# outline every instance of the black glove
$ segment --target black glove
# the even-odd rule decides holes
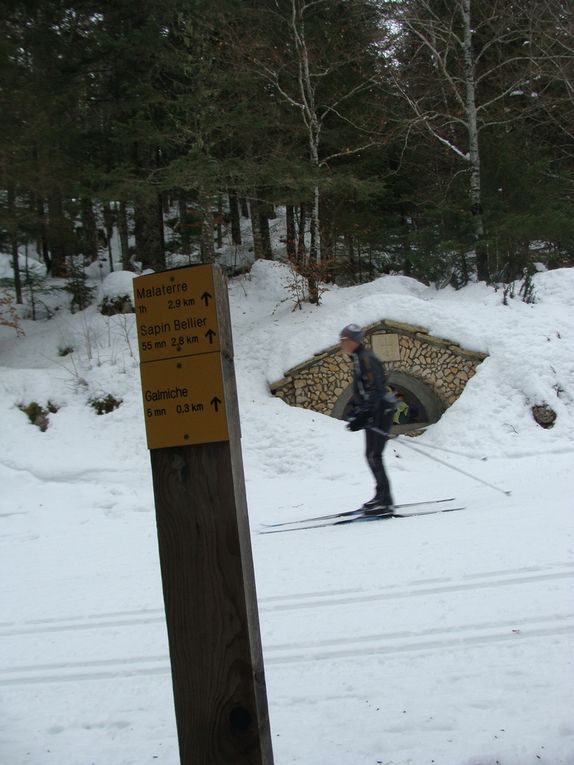
[[[366,428],[371,418],[369,412],[362,412],[358,411],[351,415],[348,420],[347,429],[354,432],[362,429]]]

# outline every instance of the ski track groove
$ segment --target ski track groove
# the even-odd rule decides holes
[[[574,614],[557,614],[538,618],[532,617],[512,621],[479,623],[443,628],[433,628],[416,632],[401,632],[345,638],[337,638],[321,641],[271,645],[264,649],[265,665],[283,665],[312,661],[350,659],[383,654],[388,655],[469,647],[529,639],[562,636],[574,633]],[[15,674],[0,682],[0,687],[31,685],[92,680],[103,680],[169,674],[170,670],[169,659],[166,655],[20,666],[0,670],[4,674]],[[389,645],[388,641],[407,638],[413,642]],[[286,650],[300,651],[282,656],[269,655]],[[51,672],[44,675],[25,675],[29,672]],[[378,642],[382,644],[365,647],[370,642]],[[100,668],[110,668],[105,671],[92,671]],[[74,670],[69,673],[61,673],[65,669]],[[480,634],[463,635],[468,631]],[[158,666],[141,666],[146,664],[157,664]],[[528,629],[516,629],[517,625]],[[487,634],[493,630],[498,630],[493,634]],[[307,648],[315,649],[302,651]]]
[[[390,600],[427,595],[433,595],[497,587],[520,584],[533,584],[546,581],[556,580],[574,577],[574,572],[544,574],[536,576],[528,576],[494,580],[476,583],[460,584],[452,584],[431,588],[427,587],[415,590],[410,590],[395,593],[379,592],[359,597],[343,597],[335,599],[310,601],[303,603],[286,604],[273,606],[261,609],[263,611],[277,611],[298,610],[328,606],[351,605],[359,602],[363,603],[375,601]]]
[[[530,567],[463,575],[462,581],[449,578],[429,580],[435,586],[429,586],[428,580],[415,580],[402,585],[395,585],[396,592],[389,586],[384,591],[366,592],[361,588],[272,596],[259,600],[260,612],[276,612],[355,604],[375,601],[399,599],[514,585],[533,584],[574,577],[574,561],[542,567]],[[88,630],[112,627],[160,623],[165,621],[164,609],[144,609],[120,612],[95,614],[78,617],[36,619],[10,623],[11,630],[6,622],[0,632],[0,638],[29,634],[43,634],[56,632]],[[567,567],[572,570],[544,573],[560,567]]]

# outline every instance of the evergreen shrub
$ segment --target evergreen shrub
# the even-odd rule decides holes
[[[106,396],[97,398],[90,399],[89,404],[95,410],[98,415],[108,414],[118,408],[124,401],[115,397],[111,394],[107,394]]]

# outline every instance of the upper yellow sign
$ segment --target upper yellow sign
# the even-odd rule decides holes
[[[133,282],[140,360],[144,362],[220,351],[220,343],[216,309],[212,266],[207,265],[188,268],[178,269],[137,277]]]

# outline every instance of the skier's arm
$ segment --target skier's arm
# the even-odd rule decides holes
[[[386,380],[382,364],[372,357],[366,356],[361,359],[361,396],[362,400],[358,408],[361,413],[368,414],[373,414],[378,404],[386,393]]]

